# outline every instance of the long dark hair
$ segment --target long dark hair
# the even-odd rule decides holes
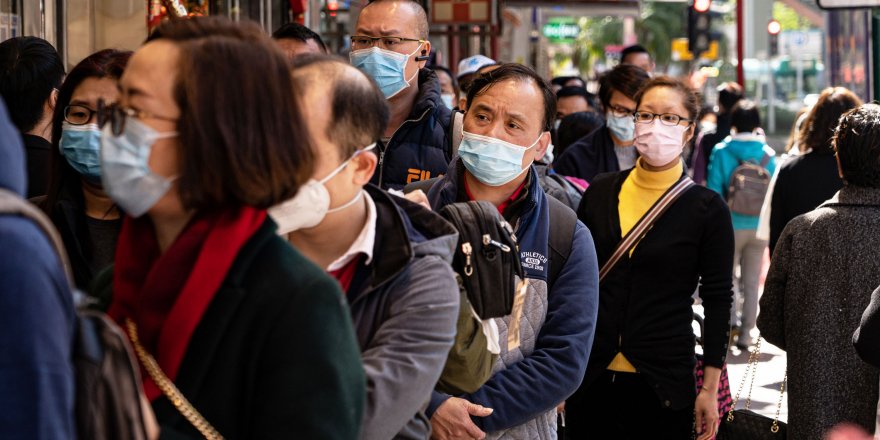
[[[822,91],[817,102],[810,111],[799,132],[800,148],[802,152],[810,149],[817,154],[832,154],[833,150],[830,141],[839,122],[844,114],[862,104],[861,99],[852,92],[843,87],[829,87]]]
[[[121,76],[132,52],[106,49],[91,55],[83,60],[73,68],[60,87],[52,123],[52,148],[50,154],[50,169],[49,184],[46,198],[41,207],[50,215],[61,197],[70,198],[78,206],[84,207],[80,175],[73,169],[62,155],[59,148],[64,118],[65,109],[69,104],[76,89],[81,83],[90,78],[110,78],[118,80]]]

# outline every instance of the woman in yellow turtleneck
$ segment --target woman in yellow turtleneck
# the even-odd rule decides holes
[[[725,202],[715,192],[696,185],[685,191],[642,238],[611,270],[600,285],[600,303],[597,328],[588,369],[580,389],[567,402],[567,433],[573,438],[607,438],[608,431],[623,439],[690,439],[696,431],[700,440],[712,438],[718,429],[717,390],[729,336],[729,311],[732,300],[730,264],[733,258],[734,240],[729,211]],[[597,177],[585,193],[577,214],[594,235],[600,266],[611,256],[620,241],[669,188],[685,177],[680,156],[684,145],[693,137],[695,119],[699,110],[699,99],[691,89],[679,80],[660,76],[649,81],[636,97],[635,145],[641,155],[633,169]],[[705,312],[704,386],[697,392],[694,379],[695,346],[692,322],[692,293],[699,286]]]

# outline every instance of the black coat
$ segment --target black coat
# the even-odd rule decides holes
[[[614,144],[608,128],[604,125],[569,146],[561,156],[554,161],[553,168],[559,175],[577,177],[591,183],[596,175],[603,173],[620,171],[618,160],[614,148]]]
[[[811,152],[791,159],[783,164],[779,169],[771,200],[770,223],[770,239],[769,243],[771,255],[782,232],[789,221],[802,214],[812,211],[842,188],[843,183],[839,176],[836,158],[833,154],[823,154]]]
[[[300,438],[305,439],[356,439],[359,434],[365,397],[365,376],[348,309],[337,283],[276,235],[274,222],[268,219],[242,248],[192,336],[174,382],[181,392],[226,439]],[[163,395],[152,404],[160,425],[162,439],[198,439],[202,437]]]
[[[581,393],[605,371],[618,352],[622,352],[654,388],[661,402],[673,409],[680,409],[693,404],[696,394],[694,374],[695,360],[695,336],[692,327],[692,294],[699,285],[705,313],[705,365],[721,367],[726,357],[729,334],[729,316],[732,299],[732,267],[734,248],[734,235],[727,205],[716,192],[697,185],[686,191],[655,223],[653,227],[635,248],[631,256],[625,255],[600,284],[600,299],[597,330],[587,371],[581,388],[572,400],[591,398]],[[585,193],[577,215],[591,231],[595,241],[599,268],[607,261],[621,240],[618,199],[621,188],[629,174],[629,170],[598,176]]]
[[[27,198],[31,198],[45,195],[47,191],[49,176],[49,170],[50,154],[52,146],[50,142],[41,137],[27,134],[23,134],[22,138],[25,147],[27,163],[27,177],[28,181],[27,192]]]

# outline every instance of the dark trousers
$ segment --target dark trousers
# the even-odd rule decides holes
[[[566,403],[566,421],[565,438],[571,440],[585,440],[613,438],[618,439],[684,440],[693,438],[694,410],[693,404],[683,409],[674,410],[663,407],[657,395],[640,374],[605,371],[602,376],[585,388],[580,390],[578,398]]]

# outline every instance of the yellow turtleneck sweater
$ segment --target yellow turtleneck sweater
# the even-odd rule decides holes
[[[680,161],[675,167],[667,170],[656,172],[646,170],[642,165],[642,158],[639,158],[636,165],[623,184],[619,196],[619,216],[622,237],[626,235],[642,217],[667,190],[678,181],[683,172],[683,167]],[[606,368],[613,371],[636,373],[636,369],[620,351]],[[629,254],[632,255],[635,245]]]

